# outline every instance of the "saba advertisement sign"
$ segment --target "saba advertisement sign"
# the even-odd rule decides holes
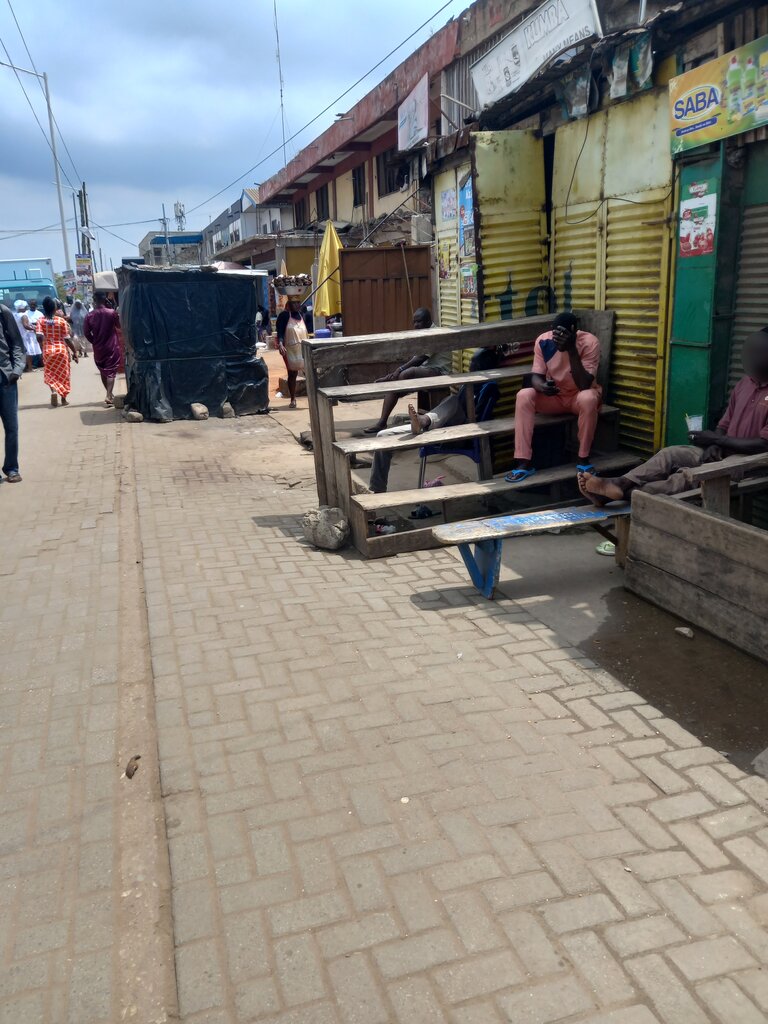
[[[673,155],[756,128],[768,123],[768,36],[765,36],[673,79],[670,83],[670,121],[671,147]]]

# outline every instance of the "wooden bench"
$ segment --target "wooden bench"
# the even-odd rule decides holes
[[[617,544],[617,552],[624,546],[626,534],[625,524],[628,520],[630,509],[629,502],[615,502],[598,509],[592,506],[576,506],[564,509],[542,511],[455,523],[433,528],[433,536],[440,545],[457,545],[475,588],[486,598],[493,599],[499,576],[503,543],[505,539],[562,530],[587,524]],[[617,531],[614,535],[604,525],[613,519],[616,523]]]
[[[763,660],[768,662],[768,633],[765,626],[765,611],[768,604],[768,531],[729,518],[733,498],[768,490],[768,476],[733,481],[733,476],[768,470],[768,453],[754,456],[734,456],[692,470],[692,480],[701,484],[701,489],[672,497],[636,492],[632,502],[632,519],[624,585],[634,593]],[[702,501],[701,509],[687,500],[700,493]]]
[[[450,515],[477,517],[478,513],[485,517],[506,512],[518,495],[523,497],[541,493],[544,497],[536,501],[540,506],[553,507],[562,500],[562,489],[574,483],[575,466],[567,465],[543,470],[514,485],[500,478],[435,487],[380,493],[352,494],[349,517],[354,546],[367,558],[385,557],[399,552],[429,549],[439,545],[432,533],[436,525],[433,518],[423,521],[425,525],[394,534],[375,535],[372,531],[375,520],[391,515],[401,508],[424,505],[437,512],[445,524]],[[641,459],[631,454],[617,452],[593,459],[597,471],[604,475],[619,475],[638,464]],[[422,520],[408,520],[417,524]],[[572,497],[567,504],[574,504]]]
[[[427,341],[419,332],[407,331],[338,340],[307,340],[302,345],[314,452],[318,498],[321,504],[338,504],[335,474],[338,465],[333,449],[335,434],[333,407],[340,398],[351,399],[353,394],[339,395],[336,388],[322,389],[318,383],[318,372],[331,366],[374,365],[384,362],[402,362],[413,356]],[[434,353],[494,346],[504,344],[512,346],[518,358],[527,365],[511,369],[525,372],[528,368],[535,338],[551,325],[552,314],[453,328],[437,328],[428,332],[428,347]],[[600,338],[603,352],[599,377],[601,382],[607,377],[613,331],[614,315],[613,311],[576,310],[583,329],[593,332]],[[440,389],[446,387],[446,377],[438,377],[407,382],[389,382],[385,390],[383,385],[352,385],[347,387],[368,388],[367,398],[380,397],[388,393],[407,394],[417,390]],[[431,388],[425,388],[425,380],[431,381]]]
[[[459,425],[437,428],[419,435],[403,434],[382,437],[375,435],[338,440],[333,443],[332,448],[335,465],[336,504],[346,513],[350,514],[353,489],[351,459],[358,454],[385,451],[395,453],[434,444],[457,441],[479,441],[481,454],[480,473],[481,479],[487,480],[494,476],[490,443],[492,438],[514,434],[516,419],[512,416],[488,420],[481,423],[469,422]],[[559,426],[572,420],[572,416],[536,414],[536,429]],[[615,407],[602,406],[599,416],[601,420],[618,419],[618,411]]]

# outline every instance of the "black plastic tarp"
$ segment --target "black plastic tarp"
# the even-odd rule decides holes
[[[212,415],[218,415],[224,402],[229,401],[238,415],[266,411],[269,403],[268,373],[265,361],[256,355],[256,309],[258,298],[255,278],[245,274],[214,272],[198,268],[162,269],[123,267],[118,272],[120,291],[120,317],[126,348],[127,405],[141,412],[145,418],[163,421],[191,417],[191,403],[203,403]]]

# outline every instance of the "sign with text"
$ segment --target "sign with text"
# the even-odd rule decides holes
[[[535,75],[537,71],[562,52],[593,37],[602,35],[593,0],[548,0],[526,18],[493,48],[471,67],[471,74],[481,107],[485,107],[516,91]]]
[[[764,36],[672,79],[669,84],[671,149],[674,155],[768,124],[768,36]]]
[[[428,138],[429,124],[429,75],[425,74],[398,109],[398,151],[409,151]]]

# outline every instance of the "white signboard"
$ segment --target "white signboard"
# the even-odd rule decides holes
[[[593,0],[547,0],[476,63],[470,69],[481,107],[485,107],[516,91],[554,57],[594,36],[602,35]]]
[[[398,150],[403,151],[409,151],[428,138],[429,114],[429,77],[426,73],[398,109]]]

